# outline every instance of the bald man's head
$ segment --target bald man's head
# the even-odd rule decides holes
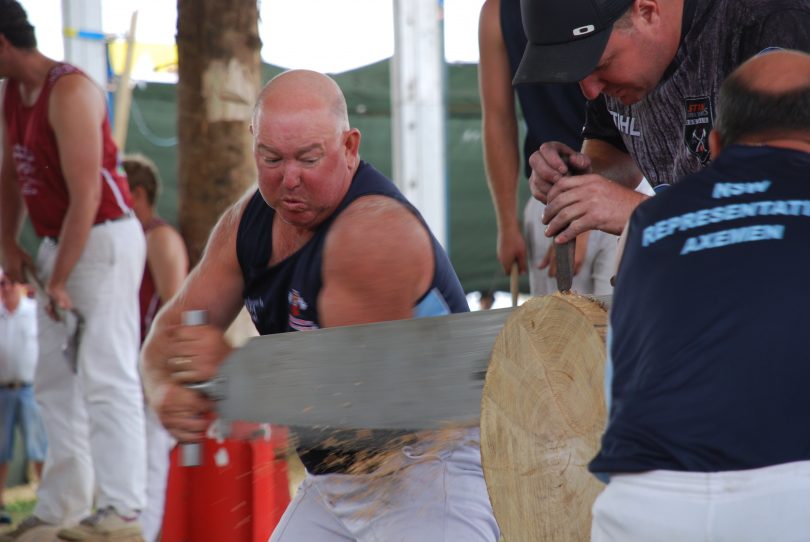
[[[274,110],[287,111],[298,111],[307,110],[329,112],[334,118],[336,131],[344,131],[350,128],[345,98],[341,90],[335,81],[329,77],[318,72],[307,70],[291,70],[282,73],[270,80],[261,91],[254,109],[253,121],[255,125],[260,114],[272,114]]]
[[[799,135],[803,137],[810,136],[810,55],[799,51],[779,50],[759,55],[742,64],[728,77],[721,87],[718,102],[718,117],[714,128],[718,133],[723,147],[736,143],[754,142],[764,138],[787,137]]]

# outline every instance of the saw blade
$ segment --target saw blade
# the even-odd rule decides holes
[[[215,381],[206,385],[203,392],[217,399],[217,412],[223,420],[239,420],[314,428],[414,430],[441,428],[450,423],[476,421],[480,414],[480,403],[486,370],[495,340],[512,308],[291,333],[277,334],[253,338],[224,361]]]

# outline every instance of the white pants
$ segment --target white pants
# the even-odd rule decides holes
[[[34,514],[42,520],[56,524],[73,524],[91,513],[95,488],[99,507],[113,506],[123,514],[144,508],[146,463],[143,397],[137,366],[139,346],[139,319],[138,290],[145,262],[145,242],[141,227],[135,218],[129,218],[94,226],[79,260],[68,278],[67,290],[75,307],[86,319],[78,355],[78,370],[75,374],[61,350],[66,340],[66,327],[45,314],[46,300],[38,299],[39,349],[34,391],[42,409],[49,445]],[[46,238],[40,245],[37,260],[38,274],[46,284],[53,268],[57,245]]]
[[[810,541],[810,460],[751,470],[710,473],[655,471],[638,474],[613,475],[609,484],[593,504],[592,542],[689,542],[696,541],[719,542],[789,542]]]
[[[397,481],[381,482],[371,480],[372,475],[345,475],[341,474],[309,475],[305,478],[272,535],[271,542],[461,542],[496,542],[500,535],[487,494],[480,461],[478,429],[469,431],[464,439],[450,443],[446,448],[435,452],[432,444],[420,443],[402,448],[401,455],[406,467],[391,477]]]
[[[146,412],[147,474],[147,495],[146,506],[139,517],[145,542],[156,542],[162,526],[170,460],[170,453],[176,442],[174,438],[167,432],[152,409],[147,406]]]
[[[612,293],[613,289],[609,282],[616,266],[615,260],[619,237],[593,229],[588,238],[588,246],[584,261],[579,273],[574,276],[572,289],[581,294],[607,295]],[[554,239],[545,236],[542,220],[545,205],[531,196],[524,209],[524,232],[528,253],[530,289],[533,296],[539,296],[551,294],[557,291],[556,279],[548,276],[548,268],[542,269],[538,268]]]

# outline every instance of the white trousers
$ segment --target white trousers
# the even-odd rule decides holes
[[[146,505],[141,514],[140,521],[145,542],[156,542],[161,530],[165,507],[165,501],[170,461],[170,453],[176,442],[163,426],[152,409],[147,406],[145,410],[147,454],[147,498]]]
[[[613,289],[609,282],[616,266],[615,261],[619,237],[596,230],[590,232],[585,259],[579,273],[574,276],[572,289],[581,294],[607,295],[612,293]],[[531,196],[524,209],[524,234],[527,246],[530,287],[532,296],[539,296],[551,294],[557,291],[556,279],[548,276],[548,268],[542,269],[538,268],[554,240],[544,235],[545,225],[542,224],[542,215],[546,206]]]
[[[74,305],[86,319],[78,355],[78,371],[74,373],[62,350],[67,338],[65,326],[45,314],[46,300],[38,299],[39,355],[35,380],[35,395],[41,407],[49,444],[34,514],[42,520],[56,524],[73,524],[90,514],[95,490],[99,507],[114,506],[121,514],[143,509],[145,501],[146,461],[143,397],[137,365],[139,346],[139,319],[138,290],[145,262],[145,242],[141,227],[135,218],[129,218],[94,226],[80,258],[67,281],[67,289]],[[46,284],[53,268],[57,245],[46,238],[40,245],[37,260],[38,273]]]
[[[467,432],[467,438],[453,442],[439,451],[431,443],[419,443],[401,448],[403,469],[386,481],[373,480],[372,475],[345,475],[341,474],[309,475],[305,478],[272,535],[271,542],[489,542],[496,542],[499,538],[499,530],[491,508],[481,468],[478,429]]]
[[[610,482],[593,504],[592,542],[691,542],[695,541],[718,542],[810,542],[810,460],[751,470],[710,473],[655,471],[638,474],[612,475]]]

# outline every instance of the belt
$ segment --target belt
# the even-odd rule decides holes
[[[0,383],[0,389],[9,389],[13,390],[18,389],[29,387],[31,386],[31,383],[21,382],[23,381],[13,381],[11,382]]]
[[[111,219],[107,219],[93,224],[92,227],[94,227],[130,218],[135,217],[134,213],[131,209],[126,211],[117,217]],[[54,236],[44,236],[43,239],[51,242],[57,245],[59,238]]]

